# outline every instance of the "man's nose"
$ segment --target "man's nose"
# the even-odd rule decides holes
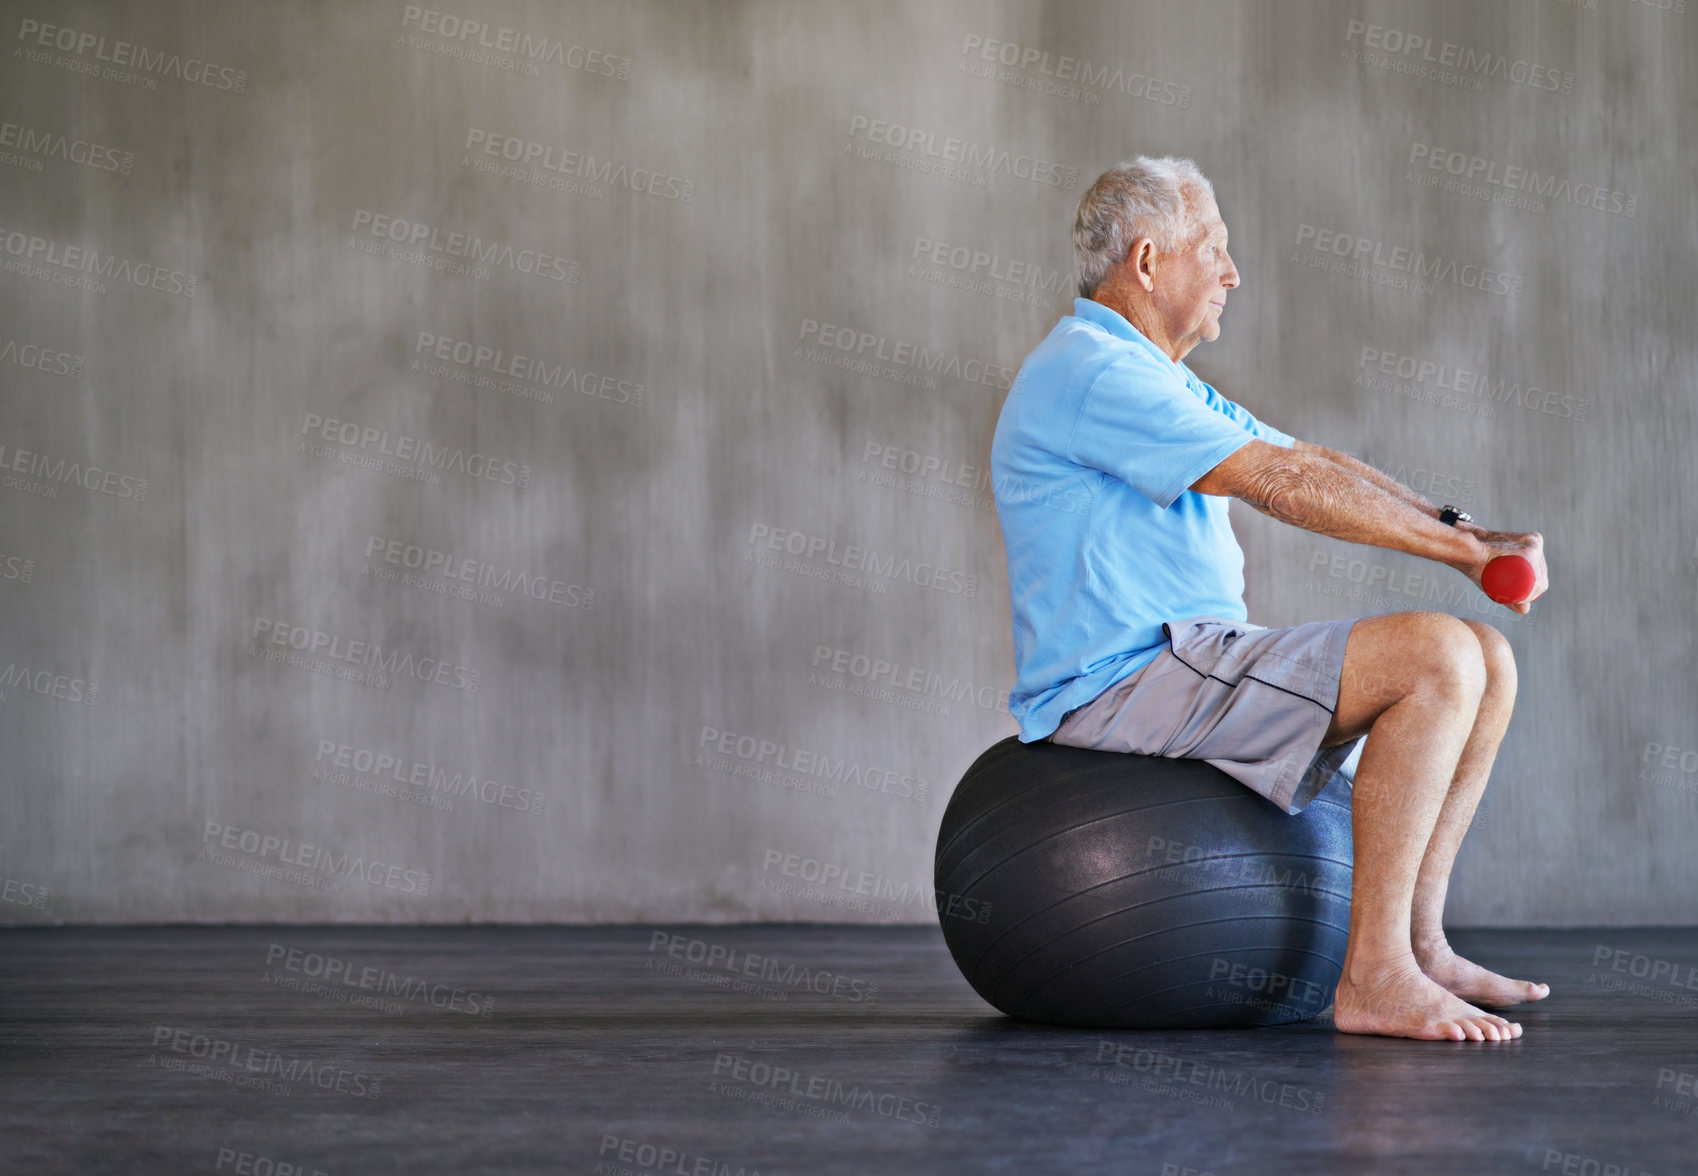
[[[1226,268],[1221,280],[1223,286],[1229,289],[1238,287],[1240,276],[1229,254],[1226,259]]]

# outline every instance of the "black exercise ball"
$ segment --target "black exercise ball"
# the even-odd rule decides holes
[[[1338,775],[1301,813],[1289,815],[1205,761],[1087,750],[1010,737],[986,750],[967,771],[946,806],[936,848],[934,876],[943,935],[958,967],[979,996],[1008,1016],[1041,1023],[1102,1028],[1184,1028],[1271,1025],[1314,1018],[1331,1004],[1346,949],[1353,858],[1348,782]]]

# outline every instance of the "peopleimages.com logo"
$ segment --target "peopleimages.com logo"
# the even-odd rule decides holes
[[[1359,43],[1368,63],[1421,77],[1434,76],[1453,71],[1456,77],[1472,80],[1494,77],[1537,90],[1572,94],[1576,74],[1551,66],[1447,41],[1438,41],[1426,35],[1351,19],[1346,26],[1345,42],[1352,47]]]
[[[751,525],[748,541],[751,549],[750,560],[768,566],[778,566],[776,558],[761,552],[761,548],[806,560],[822,561],[849,580],[865,580],[876,577],[875,583],[900,582],[953,595],[975,599],[980,582],[979,575],[924,561],[919,561],[819,535],[758,522]]]
[[[418,896],[429,896],[432,878],[428,872],[374,859],[368,860],[362,855],[335,851],[291,838],[206,820],[203,833],[203,856],[220,864],[230,864],[211,852],[219,849],[235,851],[264,863],[269,859],[283,866],[320,874],[328,878],[358,879],[371,885]]]
[[[1182,108],[1189,107],[1193,87],[1117,66],[1102,65],[1033,45],[1024,45],[969,32],[964,38],[962,72],[1100,106],[1099,92],[1111,92]]]
[[[30,60],[41,60],[37,47],[108,63],[110,68],[129,71],[122,75],[125,80],[135,79],[140,75],[174,78],[187,83],[235,93],[245,93],[249,76],[247,71],[170,51],[160,50],[83,30],[43,23],[35,19],[23,18],[19,24],[16,41],[31,45]],[[144,89],[154,89],[157,85],[148,76]],[[76,72],[93,72],[93,69],[80,69]]]
[[[885,157],[887,162],[907,161],[903,166],[914,166],[916,170],[929,170],[919,164],[935,165],[947,169],[954,166],[976,176],[998,173],[1044,185],[1072,189],[1078,185],[1080,172],[1077,167],[950,135],[941,136],[931,129],[880,119],[857,113],[851,116],[848,133],[851,144],[858,142],[869,148],[887,148],[891,154]]]

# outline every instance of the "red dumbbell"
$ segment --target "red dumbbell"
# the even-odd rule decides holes
[[[1530,562],[1520,555],[1503,555],[1490,560],[1482,572],[1482,587],[1487,596],[1498,603],[1508,605],[1525,601],[1532,592],[1536,581],[1536,574]]]

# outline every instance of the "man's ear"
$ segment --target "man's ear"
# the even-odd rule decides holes
[[[1146,292],[1153,292],[1153,263],[1156,252],[1153,240],[1149,238],[1142,238],[1134,242],[1127,256],[1126,264],[1129,274]]]

